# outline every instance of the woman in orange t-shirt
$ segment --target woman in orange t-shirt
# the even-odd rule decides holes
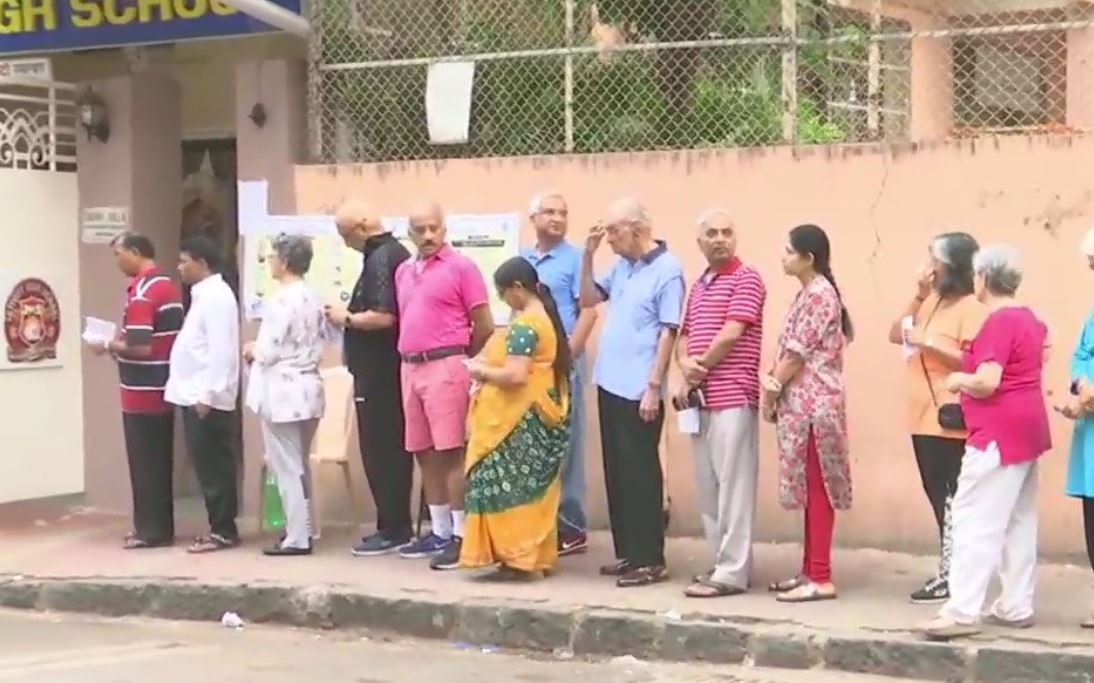
[[[979,247],[975,239],[966,233],[955,232],[940,235],[931,242],[928,252],[929,262],[921,272],[914,297],[904,308],[891,327],[890,342],[904,346],[907,367],[909,420],[913,447],[922,483],[933,511],[940,538],[940,561],[938,573],[910,596],[915,603],[937,603],[949,598],[950,531],[950,506],[956,490],[967,433],[962,430],[944,428],[939,421],[939,407],[957,403],[958,398],[946,390],[945,378],[960,367],[962,350],[978,333],[988,311],[974,296],[973,258]]]

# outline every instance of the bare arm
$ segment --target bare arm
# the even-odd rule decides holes
[[[594,327],[598,316],[597,312],[595,308],[583,308],[580,313],[570,338],[571,357],[575,358],[579,357],[583,352]]]
[[[346,319],[346,328],[362,330],[378,330],[391,328],[395,325],[396,319],[394,314],[372,310],[357,313],[349,314]]]
[[[479,375],[482,381],[506,388],[512,388],[524,385],[527,381],[529,375],[532,359],[528,356],[509,355],[503,367],[484,367],[479,370]]]
[[[991,396],[998,388],[1001,382],[1003,367],[995,362],[986,362],[980,364],[974,373],[953,373],[948,379],[947,384],[950,391],[958,391],[977,398],[986,398]]]
[[[710,346],[703,355],[699,357],[698,363],[705,368],[712,368],[724,359],[730,352],[748,327],[747,323],[735,320],[728,320],[715,337]]]
[[[656,353],[654,366],[649,381],[649,387],[661,387],[668,369],[671,360],[673,348],[677,332],[675,328],[665,326],[662,329],[659,339]]]
[[[111,341],[108,345],[108,351],[117,357],[125,359],[141,360],[150,358],[152,354],[152,348],[150,344],[146,345],[130,345],[122,338]]]
[[[471,343],[468,355],[474,357],[480,352],[495,331],[495,326],[492,312],[489,305],[484,303],[472,309],[471,314],[472,331],[471,332]]]
[[[603,293],[597,285],[595,279],[593,268],[593,253],[586,251],[583,255],[581,275],[581,287],[580,304],[584,309],[593,308],[601,303],[605,300]]]

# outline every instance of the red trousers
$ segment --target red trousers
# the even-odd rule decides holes
[[[831,554],[835,517],[834,510],[825,485],[815,438],[811,430],[807,444],[805,525],[802,575],[814,583],[823,584],[831,581]]]

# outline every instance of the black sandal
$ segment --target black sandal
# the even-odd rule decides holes
[[[685,596],[691,598],[703,599],[725,597],[739,595],[745,592],[741,589],[718,582],[714,581],[709,578],[704,578],[695,582],[685,590]]]
[[[796,589],[805,584],[807,580],[804,576],[800,575],[793,578],[773,583],[768,587],[768,591],[774,593],[785,593]]]
[[[123,541],[123,550],[142,550],[168,547],[173,545],[173,540],[159,541],[150,541],[142,538],[134,534],[128,534]]]

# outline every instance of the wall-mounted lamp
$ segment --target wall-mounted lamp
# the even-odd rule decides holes
[[[95,139],[105,143],[109,138],[110,132],[109,116],[106,104],[102,97],[89,86],[76,99],[79,123],[86,131],[88,140]]]
[[[265,107],[260,101],[252,107],[248,117],[254,124],[259,129],[263,128],[268,119],[268,115]]]

